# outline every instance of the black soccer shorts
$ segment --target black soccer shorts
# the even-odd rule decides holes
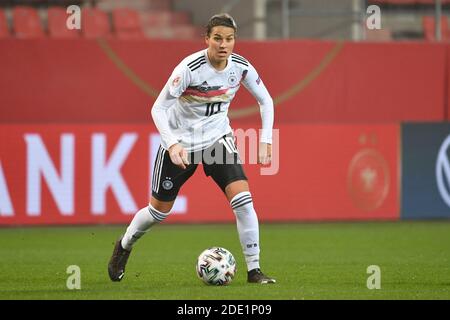
[[[198,164],[202,163],[206,176],[211,176],[224,193],[226,186],[232,182],[240,180],[247,180],[241,162],[232,134],[230,133],[220,138],[211,146],[204,150],[193,153],[189,153],[189,164],[185,170],[172,163],[168,151],[160,146],[155,161],[152,179],[152,196],[161,201],[174,201],[179,191],[182,186],[193,174],[197,168]]]

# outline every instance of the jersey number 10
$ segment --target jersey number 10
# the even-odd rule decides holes
[[[217,113],[221,111],[221,106],[222,102],[216,102],[212,103],[207,103],[206,106],[206,111],[205,116],[210,116]]]

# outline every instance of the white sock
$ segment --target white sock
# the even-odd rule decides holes
[[[155,209],[150,205],[149,206],[141,209],[136,213],[127,229],[125,234],[122,239],[121,243],[123,248],[130,251],[132,247],[136,241],[140,238],[155,224],[163,221],[170,213],[163,213]]]
[[[235,214],[237,221],[237,227],[240,241],[247,265],[247,270],[249,271],[256,268],[260,268],[259,261],[259,255],[260,251],[259,242],[259,228],[258,219],[255,210],[254,210],[252,198],[250,192],[246,191],[238,194],[229,202]]]

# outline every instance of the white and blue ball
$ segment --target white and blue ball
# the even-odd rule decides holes
[[[214,247],[204,250],[199,256],[197,262],[196,269],[198,277],[205,283],[209,285],[227,285],[231,283],[236,273],[236,262],[234,256],[227,249],[220,247]]]

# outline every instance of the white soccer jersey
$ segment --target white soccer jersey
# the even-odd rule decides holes
[[[171,76],[155,102],[152,111],[152,116],[161,135],[162,146],[165,150],[175,143],[180,143],[189,153],[202,150],[210,146],[223,135],[232,132],[227,114],[231,102],[242,83],[249,90],[259,103],[262,117],[262,126],[261,141],[271,143],[273,120],[273,101],[254,67],[243,57],[234,53],[230,55],[226,68],[220,71],[217,70],[210,64],[206,49],[186,57],[174,70]]]

